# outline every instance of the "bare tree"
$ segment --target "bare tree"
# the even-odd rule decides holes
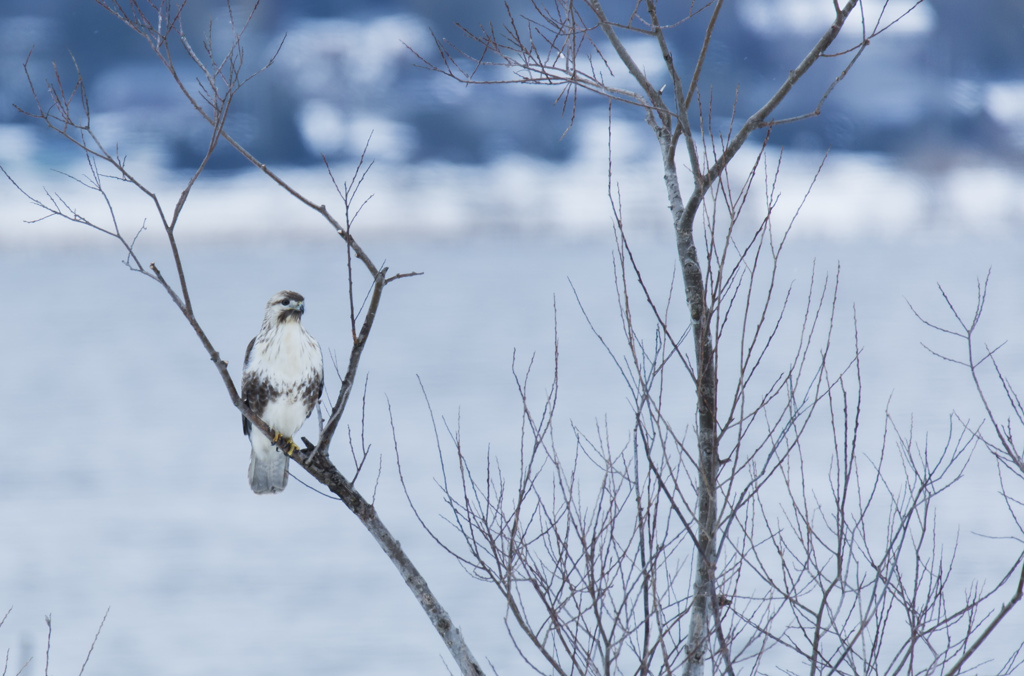
[[[83,153],[88,171],[81,177],[69,177],[98,196],[106,210],[100,214],[85,213],[53,191],[39,198],[18,187],[28,200],[44,211],[39,220],[58,218],[85,226],[112,238],[122,247],[127,267],[159,284],[187,321],[220,374],[230,401],[254,427],[276,441],[277,446],[339,499],[360,520],[392,562],[434,626],[463,674],[480,675],[482,671],[449,615],[430,590],[428,584],[379,517],[373,505],[353,485],[366,456],[356,458],[352,482],[345,477],[330,458],[329,447],[351,395],[361,357],[371,331],[386,285],[416,273],[388,274],[388,269],[375,263],[352,234],[353,222],[364,204],[358,192],[370,166],[361,157],[349,180],[335,184],[345,215],[336,218],[328,207],[307,197],[251,153],[226,130],[235,95],[257,75],[273,64],[273,60],[249,70],[242,40],[260,2],[239,17],[226,2],[229,39],[224,47],[214,45],[212,24],[201,44],[193,45],[182,24],[186,3],[167,0],[97,0],[98,4],[147,42],[181,93],[210,130],[205,152],[180,191],[169,199],[153,189],[129,167],[125,155],[98,135],[93,126],[85,83],[78,68],[69,79],[54,65],[53,79],[41,87],[32,79],[26,61],[25,68],[36,106],[22,112],[46,125]],[[303,205],[317,212],[342,240],[348,265],[350,321],[352,344],[339,389],[315,445],[306,440],[304,450],[277,434],[244,404],[224,360],[207,335],[193,307],[183,254],[175,236],[184,207],[218,147],[224,142],[266,175],[273,184]],[[128,185],[146,196],[152,214],[162,229],[174,269],[168,276],[153,263],[146,264],[136,244],[145,225],[123,223],[116,200],[111,196],[110,183]],[[363,309],[356,303],[354,267],[362,267],[369,280],[368,301]]]
[[[1014,431],[1024,423],[1024,407],[1011,380],[1000,366],[996,354],[1001,346],[991,348],[979,337],[981,322],[987,298],[989,279],[978,283],[974,307],[967,313],[955,303],[940,285],[939,290],[948,314],[944,320],[930,320],[913,310],[920,321],[937,335],[953,341],[953,346],[947,350],[938,350],[925,345],[925,349],[938,358],[966,371],[983,413],[981,423],[971,427],[965,422],[958,421],[995,460],[997,465],[999,493],[1018,532],[1006,538],[1020,546],[1024,532],[1024,519],[1021,512],[1022,502],[1018,497],[1024,487],[1024,451],[1014,439]],[[1024,597],[1024,570],[1021,571],[1011,597],[997,609],[991,611],[991,619],[979,627],[970,643],[964,642],[965,649],[950,673],[960,669],[976,652],[1000,623]],[[1007,665],[1020,665],[1024,645],[1011,645]],[[1013,583],[1013,578],[1009,573],[1002,584]],[[1024,558],[1023,552],[1017,559],[1018,565]]]
[[[437,38],[438,56],[422,63],[460,82],[553,85],[573,122],[579,97],[591,93],[637,108],[657,139],[684,293],[683,309],[673,311],[672,294],[651,286],[630,249],[610,169],[609,194],[617,227],[619,304],[624,335],[615,345],[598,333],[629,388],[634,424],[626,436],[599,426],[590,433],[572,423],[567,453],[557,430],[558,368],[539,401],[528,392],[531,368],[516,371],[524,411],[518,468],[510,471],[488,453],[484,468],[475,467],[457,432],[451,433],[452,460],[438,434],[447,503],[458,540],[437,536],[472,573],[496,587],[507,601],[509,632],[536,671],[569,674],[759,673],[772,665],[786,673],[957,674],[1020,598],[1022,553],[994,588],[971,587],[961,599],[951,588],[952,554],[935,538],[936,500],[959,479],[981,432],[952,418],[947,441],[938,452],[889,420],[880,446],[863,452],[858,346],[843,360],[833,355],[837,274],[798,289],[780,276],[780,262],[789,229],[776,215],[778,168],[765,155],[771,129],[819,115],[827,99],[870,43],[903,16],[885,3],[827,2],[835,14],[802,58],[779,76],[780,86],[738,119],[739,95],[724,115],[715,107],[704,64],[718,36],[724,0],[671,5],[651,0],[617,4],[600,0],[537,0],[526,17],[508,8],[505,26],[463,31],[470,47]],[[775,113],[799,81],[824,59],[842,60],[812,110],[782,119]],[[685,73],[673,48],[674,32],[699,22],[703,37],[698,56]],[[655,46],[667,82],[655,81],[633,48],[643,40]],[[743,147],[763,132],[761,150],[747,169],[731,172]],[[758,185],[764,185],[764,218],[741,217]],[[1007,448],[1008,430],[994,446],[1005,467],[1016,467]],[[1020,649],[1012,649],[997,673],[1010,673],[1021,664]],[[1008,585],[1009,601],[992,610]],[[634,86],[621,84],[624,69]]]
[[[459,541],[447,547],[470,571],[499,590],[507,604],[509,629],[525,660],[538,671],[565,674],[759,673],[773,666],[786,673],[959,674],[1019,601],[1024,577],[1019,556],[994,588],[971,587],[958,599],[951,575],[954,559],[934,536],[937,499],[956,482],[978,443],[995,452],[1008,476],[1020,477],[1020,453],[1012,444],[1012,428],[989,410],[994,442],[978,427],[952,419],[947,442],[936,452],[890,420],[879,448],[863,451],[859,352],[856,341],[846,357],[837,356],[837,271],[795,284],[782,278],[788,226],[776,213],[779,165],[769,160],[765,138],[749,167],[738,170],[741,149],[760,133],[819,114],[828,96],[872,41],[898,18],[884,2],[873,17],[855,0],[829,3],[835,16],[801,61],[781,76],[781,85],[741,120],[734,101],[721,123],[703,68],[718,33],[724,0],[666,8],[651,0],[616,6],[596,0],[556,0],[525,19],[509,13],[506,27],[467,33],[485,51],[473,58],[441,41],[437,69],[461,81],[510,81],[560,86],[567,111],[584,91],[637,107],[658,140],[683,286],[681,301],[671,285],[654,286],[630,247],[610,168],[609,195],[616,228],[617,284],[623,335],[615,340],[594,328],[629,388],[630,429],[570,425],[567,443],[557,415],[558,370],[538,401],[531,391],[532,367],[515,367],[523,412],[518,468],[510,470],[491,457],[480,472],[452,432],[453,457],[437,433],[446,499]],[[386,286],[410,273],[389,276],[357,242],[351,227],[363,204],[358,191],[369,167],[362,161],[338,187],[344,218],[301,193],[232,138],[226,125],[236,92],[271,63],[247,71],[242,41],[250,17],[228,16],[232,38],[220,52],[209,37],[195,48],[182,28],[183,6],[160,0],[99,1],[112,15],[145,39],[210,132],[206,153],[182,188],[168,199],[150,188],[92,128],[85,86],[79,72],[34,87],[36,107],[26,111],[83,151],[88,173],[77,179],[106,205],[102,216],[83,213],[55,192],[29,198],[45,213],[107,234],[122,247],[128,268],[157,282],[175,303],[219,371],[232,404],[270,438],[274,432],[247,408],[194,310],[176,230],[189,196],[221,142],[239,152],[284,192],[321,215],[342,240],[349,263],[352,350],[318,441],[292,453],[297,463],[345,503],[393,561],[465,675],[483,673],[459,632],[404,552],[354,485],[363,459],[356,458],[349,481],[328,455]],[[175,270],[167,276],[138,251],[139,224],[124,224],[110,182],[142,191],[161,227]],[[844,60],[813,110],[781,120],[775,114],[798,81],[825,57]],[[672,31],[697,22],[703,27],[699,54],[685,75],[673,51]],[[669,77],[662,87],[633,56],[632,39],[652,41]],[[966,341],[971,375],[995,361],[972,352],[973,323],[956,314],[952,334]],[[1024,419],[1014,390],[996,370],[1017,425]],[[1023,660],[1014,647],[992,673],[1011,673]],[[354,301],[360,278],[370,299],[362,312]],[[632,77],[632,89],[612,78],[612,63]],[[743,216],[763,191],[763,217]],[[1008,510],[1016,517],[1020,506],[1004,486]]]
[[[45,621],[47,632],[46,646],[43,665],[43,676],[49,676],[50,656],[53,635],[53,623],[50,616],[46,616]],[[109,607],[100,621],[96,632],[83,660],[79,674],[81,676],[85,671],[106,620],[109,613]],[[4,664],[0,672],[0,676],[8,676],[8,669],[18,666],[10,663],[10,649],[4,652]],[[33,659],[29,657],[12,675],[19,676],[27,670]],[[0,630],[10,615],[12,609],[8,609],[2,618],[0,616]]]

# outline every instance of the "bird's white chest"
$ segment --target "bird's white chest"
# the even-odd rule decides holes
[[[262,336],[255,342],[246,370],[256,371],[275,385],[288,386],[308,380],[312,376],[322,372],[322,359],[319,346],[297,322],[290,322],[277,328],[267,336]]]
[[[297,432],[311,411],[318,393],[312,393],[313,384],[322,380],[322,356],[319,346],[297,322],[289,322],[259,336],[254,343],[244,370],[243,379],[250,377],[268,394],[261,417],[275,429],[289,436]]]

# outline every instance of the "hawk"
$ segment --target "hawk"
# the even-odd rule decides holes
[[[249,342],[244,359],[241,396],[246,405],[279,435],[276,440],[284,438],[289,446],[296,448],[291,439],[313,411],[321,395],[323,383],[323,362],[320,346],[299,322],[304,311],[304,296],[292,291],[282,291],[269,298],[260,332]],[[243,416],[243,431],[251,441],[251,459],[248,474],[251,488],[256,494],[277,493],[285,488],[288,476],[288,457],[278,449],[270,439],[257,429]]]

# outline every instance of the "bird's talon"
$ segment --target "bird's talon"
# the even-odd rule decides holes
[[[287,437],[279,432],[275,431],[271,442],[289,457],[294,457],[295,453],[301,450],[290,437]],[[283,443],[283,448],[281,447]]]

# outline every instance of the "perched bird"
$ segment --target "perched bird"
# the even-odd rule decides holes
[[[282,291],[271,297],[267,304],[261,329],[248,345],[243,364],[241,397],[250,409],[279,435],[276,440],[284,438],[287,445],[297,449],[291,439],[314,410],[321,395],[323,383],[323,361],[320,347],[300,323],[304,308],[304,297],[292,291]],[[288,457],[278,449],[270,439],[257,429],[243,415],[243,432],[249,436],[251,444],[251,460],[248,473],[251,488],[256,494],[277,493],[285,488],[288,476]]]

